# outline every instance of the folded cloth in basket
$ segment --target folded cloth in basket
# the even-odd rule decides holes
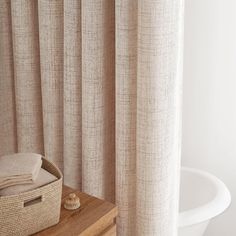
[[[58,178],[47,171],[42,168],[41,168],[38,176],[34,183],[28,184],[17,185],[8,187],[0,190],[0,196],[4,196],[13,195],[25,192],[41,187],[54,181]]]
[[[32,153],[18,153],[9,155],[1,156],[0,157],[0,189],[15,185],[22,184],[33,183],[36,179],[38,176],[42,163],[42,157],[40,154]]]

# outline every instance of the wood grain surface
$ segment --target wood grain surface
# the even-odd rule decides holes
[[[118,212],[117,207],[113,204],[109,202],[96,198],[81,192],[77,191],[66,186],[63,186],[62,203],[60,221],[58,224],[33,235],[42,236],[104,236],[116,236],[116,231],[115,218]],[[81,205],[79,209],[70,211],[65,209],[63,206],[65,198],[72,192],[74,192],[79,196]]]

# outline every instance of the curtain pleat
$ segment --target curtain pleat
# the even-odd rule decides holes
[[[13,44],[14,68],[15,97],[16,109],[18,152],[36,152],[43,153],[43,131],[41,93],[40,63],[39,62],[39,50],[38,27],[37,1],[30,1],[24,0],[22,1],[12,0],[11,3],[12,28]]]
[[[76,0],[64,1],[64,162],[66,163],[64,166],[64,183],[76,188],[82,189],[82,81],[81,48],[81,1]]]
[[[119,212],[116,222],[118,236],[173,236],[177,235],[181,130],[181,64],[183,13],[183,0],[38,0],[1,0],[0,6],[0,155],[16,152],[35,152],[42,153],[63,171],[65,184],[117,204]]]
[[[136,230],[135,226],[136,218],[136,149],[136,115],[137,79],[137,2],[132,0],[118,0],[116,3],[116,201],[119,207],[119,214],[117,222],[119,235],[136,235]]]
[[[63,169],[63,40],[63,0],[40,0],[38,3],[39,27],[40,57],[41,79],[42,101],[43,118],[44,146],[45,155],[62,169]]]
[[[114,14],[115,10],[114,5],[114,1],[100,0],[87,0],[82,2],[82,16],[81,20],[82,28],[82,174],[83,182],[82,187],[83,191],[93,194],[99,197],[114,201],[115,177],[115,125],[115,67],[114,63],[115,41]]]
[[[11,9],[10,1],[8,0],[1,1],[0,14],[0,115],[0,155],[7,153],[13,153],[17,151],[17,144],[15,108],[14,78],[13,53],[12,42]]]
[[[177,188],[173,185],[174,181],[179,179],[179,153],[174,144],[175,132],[179,133],[179,129],[175,129],[178,124],[178,118],[176,115],[176,109],[181,109],[175,105],[177,100],[176,91],[178,87],[177,73],[178,58],[177,51],[179,44],[179,11],[181,11],[181,6],[180,1],[158,1],[148,0],[146,1],[138,0],[138,44],[137,48],[138,52],[137,97],[137,147],[136,176],[137,180],[136,187],[137,198],[136,203],[136,223],[137,235],[177,235],[176,221],[177,213],[177,209],[175,203],[178,202]]]

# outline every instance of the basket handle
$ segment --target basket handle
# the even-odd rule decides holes
[[[25,200],[23,206],[26,207],[34,205],[42,202],[43,201],[42,194],[41,196],[37,196],[37,197],[29,199],[30,200]]]

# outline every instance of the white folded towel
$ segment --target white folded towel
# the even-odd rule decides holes
[[[2,156],[0,158],[0,189],[15,185],[22,184],[33,183],[38,176],[42,163],[42,157],[40,154],[30,153],[17,153],[15,154],[8,155]]]
[[[4,196],[13,195],[25,192],[41,187],[54,181],[58,178],[47,171],[42,168],[41,168],[38,176],[34,183],[29,184],[17,185],[8,187],[0,190],[0,196]]]

